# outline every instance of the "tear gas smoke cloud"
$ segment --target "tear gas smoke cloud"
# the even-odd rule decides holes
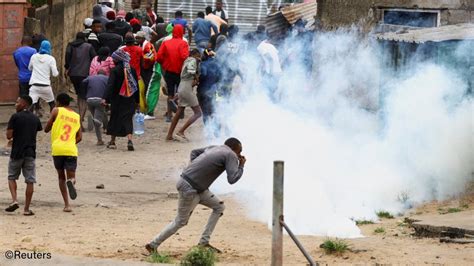
[[[272,161],[285,160],[285,219],[296,233],[340,237],[358,237],[362,234],[352,219],[377,219],[375,212],[382,209],[395,213],[402,212],[411,206],[433,199],[441,200],[460,193],[472,176],[474,162],[473,149],[473,100],[465,95],[469,84],[455,70],[429,63],[412,63],[401,77],[393,78],[381,62],[381,52],[375,41],[360,38],[355,30],[319,33],[313,42],[314,52],[313,56],[314,69],[312,74],[306,76],[302,70],[307,66],[303,59],[311,55],[300,53],[304,44],[290,37],[280,51],[280,59],[292,58],[283,62],[284,71],[279,82],[280,101],[275,103],[267,97],[263,85],[259,84],[259,60],[257,54],[241,53],[242,78],[229,102],[219,104],[216,111],[218,118],[227,131],[223,137],[234,136],[241,139],[247,161],[243,178],[235,186],[229,187],[222,178],[213,187],[220,193],[231,192],[244,206],[251,218],[264,222],[271,220],[272,196]],[[400,201],[400,195],[408,196],[408,201]],[[467,53],[459,51],[459,57]]]

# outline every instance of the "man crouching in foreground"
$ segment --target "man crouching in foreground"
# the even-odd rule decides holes
[[[176,218],[169,224],[149,243],[145,247],[149,253],[156,252],[159,245],[175,233],[182,227],[186,225],[195,207],[199,204],[209,207],[213,210],[199,242],[199,246],[206,247],[220,253],[221,251],[209,244],[210,237],[217,223],[225,208],[224,204],[212,193],[208,189],[211,184],[225,171],[227,172],[227,179],[230,184],[236,183],[242,176],[246,158],[241,155],[242,149],[242,144],[237,138],[230,138],[225,141],[224,145],[214,146],[193,150],[190,155],[191,159],[191,163],[185,168],[177,185],[178,195],[178,205]]]

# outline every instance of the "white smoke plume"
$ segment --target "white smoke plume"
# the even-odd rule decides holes
[[[408,208],[433,199],[442,200],[461,193],[472,176],[474,163],[473,128],[474,123],[472,98],[466,94],[468,83],[458,70],[427,62],[411,62],[401,75],[394,77],[380,60],[383,52],[374,40],[360,37],[354,29],[317,34],[313,43],[314,55],[302,54],[298,39],[290,38],[280,48],[280,59],[284,60],[287,55],[292,55],[282,65],[284,69],[279,85],[280,102],[270,101],[259,79],[259,60],[257,54],[241,53],[241,68],[243,79],[236,87],[230,101],[218,105],[216,112],[219,120],[227,130],[219,140],[209,140],[214,143],[230,136],[238,137],[243,142],[243,153],[247,158],[244,176],[235,186],[229,186],[222,177],[212,188],[222,193],[231,192],[244,206],[250,218],[265,222],[271,220],[273,160],[285,160],[285,220],[297,234],[303,234],[340,237],[358,237],[362,234],[352,219],[377,219],[375,212],[379,209],[401,214]],[[312,75],[304,75],[304,66],[298,56],[312,56],[314,65]],[[460,49],[459,58],[473,51]]]

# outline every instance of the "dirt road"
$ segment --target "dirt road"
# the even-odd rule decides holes
[[[118,150],[110,150],[95,146],[95,133],[86,133],[81,144],[77,180],[78,197],[73,203],[73,213],[62,213],[63,204],[57,185],[57,179],[50,154],[49,136],[41,132],[38,140],[37,175],[38,180],[31,208],[37,215],[25,218],[20,210],[12,214],[0,212],[0,238],[1,264],[8,263],[3,257],[4,251],[13,249],[44,251],[52,254],[54,264],[68,264],[77,261],[77,257],[88,257],[87,262],[98,261],[103,258],[136,262],[144,261],[143,246],[173,218],[176,210],[175,183],[182,168],[186,165],[190,150],[205,144],[201,122],[191,128],[189,135],[191,143],[165,142],[164,138],[168,125],[161,116],[156,120],[146,122],[146,135],[135,139],[136,152],[126,152],[126,139],[121,139],[117,142]],[[379,224],[362,226],[365,238],[347,240],[353,251],[340,256],[326,255],[319,247],[325,237],[300,236],[301,240],[316,261],[324,263],[385,263],[436,264],[440,263],[466,265],[474,263],[474,245],[441,244],[437,239],[418,239],[410,236],[411,229],[399,225],[399,219],[384,220]],[[213,236],[212,243],[224,251],[219,257],[220,264],[246,264],[269,265],[271,233],[264,224],[247,219],[244,212],[230,195],[221,195],[227,206],[225,214],[220,221]],[[198,207],[187,226],[160,247],[160,251],[167,253],[178,262],[190,247],[196,244],[210,212],[208,208]],[[290,265],[304,264],[305,260],[291,241],[285,237],[284,251],[284,263]],[[0,172],[5,178],[0,184],[0,205],[2,209],[9,204],[10,198],[6,178],[8,157],[2,156],[0,160]],[[19,189],[19,201],[23,204],[25,184],[20,176]],[[374,234],[374,228],[383,226],[386,233]],[[419,211],[434,214],[437,209],[430,207]],[[2,136],[0,146],[5,148],[6,140]],[[104,184],[106,189],[95,189],[98,184]],[[108,260],[100,265],[108,265]]]

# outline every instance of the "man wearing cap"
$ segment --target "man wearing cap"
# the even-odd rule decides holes
[[[142,25],[138,19],[134,18],[131,21],[130,19],[130,24],[132,28],[132,32],[135,33],[137,33],[138,31],[142,31],[146,34],[145,35],[146,40],[150,41],[153,43],[157,41],[158,39],[158,37],[156,33],[151,27]]]
[[[92,28],[93,19],[91,18],[86,18],[83,23],[84,27],[83,33],[86,34],[86,39],[88,39],[90,34],[91,34],[92,31],[91,26]]]
[[[89,43],[93,46],[96,53],[97,53],[101,46],[98,36],[102,32],[103,26],[100,20],[94,19],[92,23],[91,29],[91,33],[89,35],[87,39],[88,43]]]

